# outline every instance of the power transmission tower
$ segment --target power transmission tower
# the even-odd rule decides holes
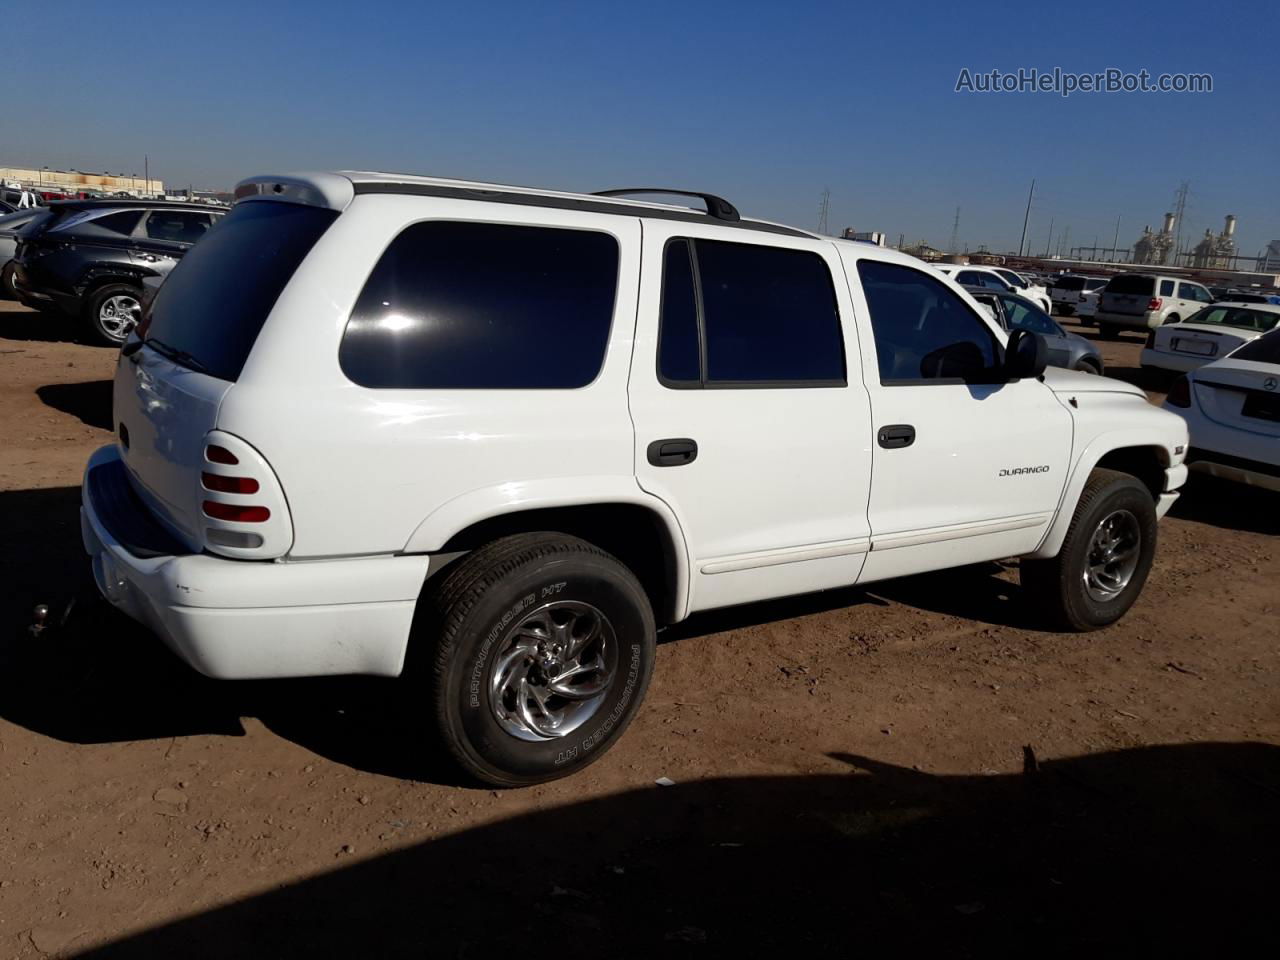
[[[1035,183],[1036,182],[1033,178],[1031,185],[1024,217],[1024,223],[1018,252],[1020,257],[1023,255],[1029,218],[1029,213],[1034,195]]]
[[[1175,194],[1175,215],[1176,235],[1174,253],[1174,265],[1177,265],[1178,257],[1182,251],[1181,242],[1182,230],[1189,192],[1189,182],[1183,180]]]
[[[822,194],[818,232],[823,235],[829,234],[829,226],[828,222],[830,191],[829,188],[824,188]]]
[[[1044,257],[1047,258],[1049,257],[1052,241],[1054,225],[1054,220],[1051,218],[1045,250]]]
[[[954,254],[958,253],[959,239],[960,208],[959,205],[956,209],[953,225],[953,229],[950,240],[949,249],[949,253]]]

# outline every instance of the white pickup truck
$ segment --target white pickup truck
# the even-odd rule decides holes
[[[347,674],[396,676],[467,774],[496,785],[533,783],[579,770],[615,742],[636,711],[654,666],[656,629],[705,609],[1018,556],[1024,585],[1046,622],[1081,631],[1113,623],[1134,602],[1152,565],[1157,525],[1185,479],[1186,425],[1123,382],[1045,367],[1044,344],[1025,330],[1008,335],[959,287],[919,261],[893,251],[745,218],[722,198],[696,193],[693,207],[642,199],[647,190],[588,195],[408,176],[346,173],[252,178],[238,185],[234,209],[182,259],[121,351],[114,387],[115,442],[92,455],[83,483],[83,538],[102,594],[158,634],[196,670],[221,679]]]

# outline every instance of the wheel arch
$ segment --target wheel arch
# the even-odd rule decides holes
[[[545,490],[529,490],[530,484],[513,483],[471,492],[442,506],[422,521],[407,543],[404,552],[446,555],[463,554],[500,537],[537,531],[552,531],[578,537],[612,554],[634,572],[649,596],[657,622],[661,625],[676,622],[688,614],[689,564],[686,544],[678,518],[666,503],[641,491],[631,478],[623,478],[623,482],[592,494],[572,489],[575,484],[562,481],[544,481]],[[593,481],[588,486],[602,486]]]
[[[1076,460],[1054,520],[1038,548],[1029,557],[1044,558],[1056,556],[1064,541],[1081,494],[1092,471],[1099,468],[1115,470],[1134,476],[1145,486],[1157,503],[1165,490],[1168,470],[1173,463],[1174,453],[1162,443],[1152,443],[1150,431],[1132,430],[1107,434],[1094,440]]]

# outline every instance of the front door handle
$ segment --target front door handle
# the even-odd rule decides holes
[[[660,467],[681,466],[692,462],[697,458],[698,448],[696,441],[686,438],[658,439],[647,446],[647,458],[649,463],[654,466]]]
[[[904,448],[913,444],[916,436],[914,427],[910,425],[900,424],[882,427],[878,432],[878,442],[881,447],[888,449]]]

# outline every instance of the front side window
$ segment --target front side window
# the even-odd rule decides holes
[[[681,239],[668,242],[665,255],[659,342],[659,375],[670,386],[842,386],[846,384],[843,338],[831,274],[825,260],[816,253],[759,245],[697,239]]]
[[[923,272],[910,267],[873,260],[859,260],[858,271],[869,309],[882,385],[897,385],[932,381],[973,382],[996,380],[1001,352],[995,334],[949,287]]]
[[[595,379],[603,364],[612,320],[618,279],[619,247],[613,235],[597,231],[450,221],[427,221],[408,226],[394,239],[375,266],[354,307],[339,349],[339,361],[347,377],[361,386],[379,388],[458,389],[560,389],[584,387]]]

